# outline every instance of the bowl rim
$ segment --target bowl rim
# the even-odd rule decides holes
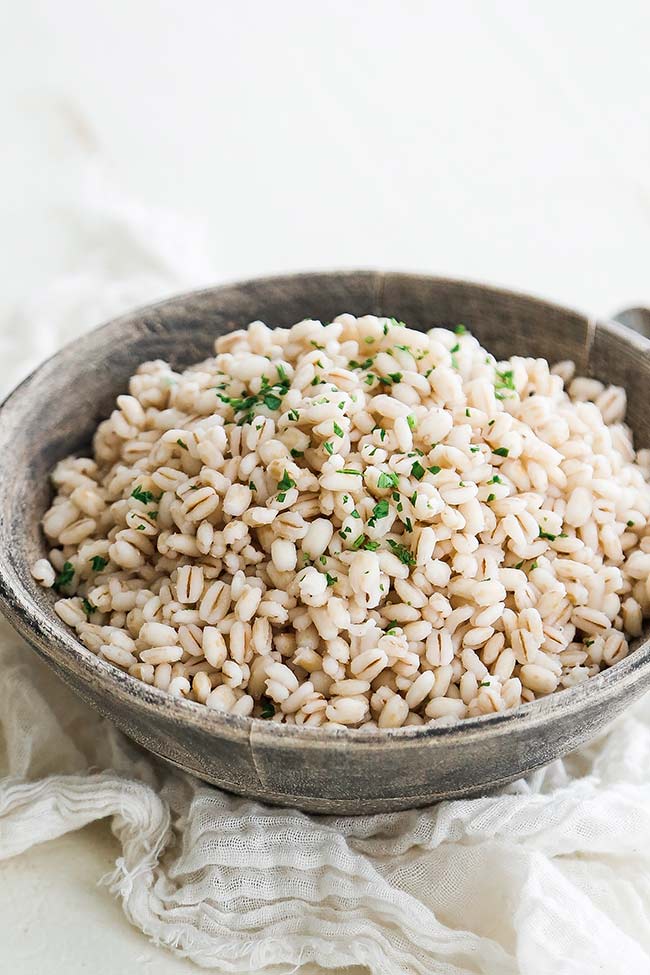
[[[426,724],[387,729],[343,728],[331,729],[292,725],[261,718],[239,716],[214,710],[194,701],[173,697],[164,690],[148,685],[93,653],[85,647],[51,609],[51,617],[38,606],[4,554],[0,551],[0,606],[11,625],[47,659],[65,670],[74,669],[73,662],[80,666],[84,683],[95,677],[113,694],[140,710],[166,714],[178,722],[191,725],[204,732],[250,739],[253,735],[257,744],[295,743],[347,748],[376,748],[390,743],[429,742],[457,737],[464,740],[500,735],[506,726],[524,725],[528,728],[549,724],[556,717],[581,710],[595,698],[602,704],[619,692],[621,684],[633,684],[642,671],[650,671],[650,636],[622,660],[579,684],[509,710],[472,717],[444,726]],[[93,344],[97,335],[163,310],[167,311],[188,302],[237,288],[274,286],[286,281],[337,278],[375,278],[380,285],[387,278],[465,287],[505,298],[523,299],[550,310],[579,316],[592,324],[616,333],[620,339],[646,353],[650,352],[650,340],[609,319],[593,319],[573,309],[530,294],[466,279],[426,274],[365,268],[287,273],[249,278],[180,293],[136,308],[95,327],[65,345],[34,368],[0,403],[0,439],[9,414],[20,411],[21,403],[47,366],[66,361],[74,347],[78,353],[80,343]]]

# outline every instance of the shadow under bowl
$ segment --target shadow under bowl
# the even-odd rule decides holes
[[[505,713],[470,719],[451,727],[422,726],[384,732],[324,731],[225,715],[189,701],[175,699],[127,675],[85,648],[53,612],[53,595],[33,582],[28,566],[46,550],[39,523],[52,495],[48,477],[57,460],[87,448],[98,422],[110,414],[117,394],[126,390],[129,378],[141,362],[161,357],[180,369],[212,354],[215,337],[257,319],[284,327],[309,316],[326,321],[343,312],[394,316],[417,328],[464,323],[498,359],[514,354],[575,360],[578,372],[626,387],[629,419],[637,446],[650,445],[650,414],[646,405],[650,382],[650,341],[613,322],[593,322],[576,312],[529,297],[473,283],[399,273],[365,271],[289,275],[218,287],[170,299],[117,319],[80,338],[39,367],[10,395],[0,410],[0,606],[17,630],[79,695],[146,749],[200,778],[232,792],[309,811],[352,815],[424,805],[440,799],[485,793],[563,755],[591,738],[650,685],[650,644],[644,640],[626,659],[578,686]]]

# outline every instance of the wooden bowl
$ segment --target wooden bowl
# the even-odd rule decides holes
[[[575,360],[578,372],[625,386],[629,396],[628,418],[639,447],[650,444],[647,390],[650,386],[650,341],[614,323],[594,322],[575,312],[529,297],[470,283],[397,273],[356,272],[290,275],[219,287],[171,299],[122,317],[80,338],[42,365],[9,396],[0,411],[0,604],[15,627],[73,689],[138,743],[169,762],[227,790],[269,802],[324,813],[355,814],[393,810],[491,790],[561,756],[592,737],[650,685],[650,644],[644,640],[627,658],[590,680],[509,712],[469,719],[448,728],[425,726],[380,732],[309,729],[226,715],[170,696],[125,674],[83,647],[53,612],[53,595],[33,582],[28,567],[45,550],[39,524],[51,494],[48,476],[57,461],[69,454],[86,450],[97,423],[111,412],[116,394],[126,390],[127,380],[141,361],[162,357],[179,368],[211,355],[215,336],[259,318],[272,325],[289,325],[306,317],[328,320],[342,312],[396,316],[416,328],[464,323],[497,358],[516,354]]]

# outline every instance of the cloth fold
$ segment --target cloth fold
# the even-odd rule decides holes
[[[204,785],[148,756],[72,695],[1,619],[0,622],[0,861],[98,819],[108,818],[122,851],[107,882],[121,902],[127,918],[155,942],[179,952],[208,970],[235,973],[290,973],[311,962],[328,971],[354,965],[378,975],[613,975],[650,971],[650,722],[646,697],[586,748],[488,797],[444,803],[429,809],[361,818],[326,818],[263,806]],[[69,220],[79,228],[75,271],[2,325],[0,337],[1,384],[6,388],[62,343],[103,318],[138,303],[206,281],[209,262],[186,245],[192,232],[178,233],[178,222],[156,219],[112,189],[92,158],[86,159]]]

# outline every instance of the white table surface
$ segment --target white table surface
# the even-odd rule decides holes
[[[621,0],[614,6],[585,2],[417,2],[294,2],[221,4],[202,0],[114,0],[109,4],[24,0],[0,11],[3,57],[0,66],[0,118],[2,122],[0,242],[3,270],[0,292],[0,336],[15,328],[14,313],[43,294],[54,277],[101,257],[101,222],[87,225],[68,216],[79,203],[79,159],[93,158],[138,214],[154,212],[163,224],[173,213],[190,232],[181,245],[174,230],[166,262],[183,264],[182,280],[199,284],[276,271],[324,267],[381,266],[468,277],[531,291],[599,315],[650,300],[650,64],[650,3]],[[107,825],[99,824],[0,865],[0,969],[16,975],[139,972],[163,975],[198,970],[152,945],[126,922],[117,903],[97,881],[110,869],[117,850]],[[130,261],[128,251],[103,275],[118,287]]]

